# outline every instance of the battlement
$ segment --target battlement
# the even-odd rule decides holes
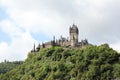
[[[37,52],[42,48],[49,48],[53,46],[60,46],[74,48],[80,48],[86,46],[84,45],[88,45],[88,40],[87,39],[83,40],[82,39],[80,43],[78,37],[79,34],[79,31],[77,25],[73,24],[72,27],[70,25],[69,32],[69,39],[67,38],[65,38],[61,36],[61,38],[57,40],[55,40],[55,36],[54,36],[52,41],[51,39],[51,41],[40,44],[35,48],[35,43],[33,49],[32,48],[31,52]]]

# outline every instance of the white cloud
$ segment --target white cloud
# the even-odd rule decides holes
[[[38,43],[29,35],[31,34],[28,33],[23,33],[19,38],[15,38],[14,40],[14,37],[10,45],[9,46],[7,42],[1,42],[0,45],[0,62],[6,59],[7,60],[12,61],[19,60],[23,60],[27,57],[28,53],[32,48],[34,42]]]
[[[27,56],[28,52],[32,49],[33,43],[37,43],[38,42],[34,39],[32,37],[29,32],[25,31],[26,32],[22,32],[20,28],[15,25],[15,24],[8,20],[4,20],[0,22],[0,26],[3,31],[4,32],[9,35],[10,35],[11,39],[11,43],[9,44],[6,42],[1,42],[0,45],[0,62],[6,60],[4,59],[11,61],[20,60],[24,60]]]
[[[110,44],[110,47],[119,52],[120,52],[120,42],[116,42],[112,44]]]
[[[0,28],[1,28],[3,32],[7,33],[9,36],[14,37],[17,35],[17,36],[21,34],[20,33],[23,31],[19,29],[19,26],[18,26],[13,22],[7,19],[4,20],[0,21]]]
[[[72,24],[73,22],[73,20],[72,22],[69,14],[64,15],[59,11],[61,7],[62,3],[64,3],[64,7],[65,5],[64,1],[61,1],[61,5],[59,5],[59,9],[55,8],[58,6],[59,2],[55,1],[56,0],[49,1],[48,0],[46,4],[46,1],[42,1],[42,0],[40,1],[36,0],[32,1],[34,0],[19,1],[11,0],[12,1],[5,0],[1,0],[1,4],[2,4],[4,8],[5,6],[6,11],[11,19],[12,19],[16,22],[20,24],[21,27],[26,29],[27,30],[31,32],[40,32],[44,34],[49,36],[53,36],[54,34],[58,35],[62,34],[60,35],[67,35],[66,29],[67,31],[69,27],[68,25]],[[58,4],[54,4],[54,2],[56,3]],[[67,8],[66,6],[66,10],[68,10]],[[56,7],[53,6],[55,5]],[[68,11],[64,12],[65,13]],[[70,12],[70,9],[69,10]],[[58,30],[60,31],[57,31]]]

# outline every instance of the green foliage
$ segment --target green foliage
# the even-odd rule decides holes
[[[0,63],[0,74],[3,74],[9,71],[14,68],[23,63],[24,62],[20,61],[9,62],[5,60],[5,62]]]
[[[37,53],[29,53],[27,58],[24,63],[12,70],[4,74],[1,74],[0,77],[1,80],[105,80],[120,79],[120,54],[112,49],[111,48],[110,49],[108,44],[104,44],[100,46],[95,46],[89,45],[82,49],[73,49],[58,47],[52,47],[48,49],[42,49]]]

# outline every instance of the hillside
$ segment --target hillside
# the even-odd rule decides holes
[[[4,74],[0,75],[0,80],[111,80],[120,79],[120,55],[119,53],[115,51],[106,44],[98,46],[88,46],[82,49],[73,49],[58,47],[52,47],[49,49],[42,49],[37,53],[29,53],[27,58],[24,63],[12,70]]]
[[[24,62],[22,61],[18,61],[10,62],[5,60],[5,61],[0,63],[0,74],[2,74],[7,72],[11,70],[19,65],[20,65]]]

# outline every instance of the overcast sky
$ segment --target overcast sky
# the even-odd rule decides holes
[[[87,38],[90,44],[91,43],[97,45],[105,43],[107,43],[114,49],[120,52],[120,4],[120,0],[0,0],[0,62],[5,60],[5,59],[10,61],[17,60],[22,60],[26,59],[28,53],[32,48],[33,44],[36,43],[36,46],[39,43],[51,40],[54,35],[58,38],[62,35],[65,37],[69,37],[69,28],[73,23],[77,25],[79,29],[79,40]]]

